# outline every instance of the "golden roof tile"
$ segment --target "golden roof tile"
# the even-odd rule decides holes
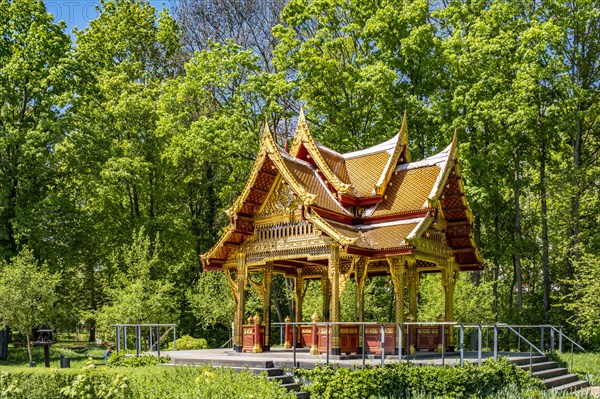
[[[357,197],[365,197],[375,195],[374,191],[375,185],[379,179],[387,163],[390,158],[390,154],[386,151],[383,151],[345,159],[347,172],[352,183],[352,187],[355,191]]]
[[[287,156],[282,158],[287,168],[291,173],[294,179],[303,186],[306,191],[317,196],[316,197],[314,205],[323,209],[331,211],[340,214],[348,215],[348,211],[344,208],[335,200],[333,195],[325,186],[324,182],[321,180],[316,171],[311,165],[306,162]]]
[[[326,221],[329,224],[343,235],[347,237],[356,239],[354,245],[361,248],[376,250],[395,248],[407,245],[406,239],[410,234],[419,224],[424,218],[416,220],[412,220],[408,222],[390,223],[382,223],[378,225],[363,225],[357,226],[349,225],[329,220]]]
[[[376,217],[391,214],[396,214],[421,209],[427,206],[427,200],[441,172],[440,168],[436,165],[432,165],[423,167],[398,171],[392,177],[385,193],[385,198],[383,202],[377,205],[371,216]]]

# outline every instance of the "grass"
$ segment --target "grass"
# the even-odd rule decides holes
[[[596,352],[578,352],[573,354],[573,368],[572,372],[579,375],[581,378],[589,381],[591,385],[596,386],[600,385],[600,353]],[[571,356],[570,352],[566,353],[565,352],[561,353],[557,352],[559,359],[565,363],[565,367],[571,368]]]
[[[86,342],[58,342],[50,347],[50,366],[58,369],[60,365],[59,360],[61,354],[66,357],[71,359],[71,368],[80,369],[84,367],[91,357],[95,365],[104,365],[104,354],[106,350],[105,346],[91,345]],[[28,367],[29,363],[27,349],[23,347],[14,348],[9,346],[9,357],[7,361],[0,362],[0,369],[4,369],[8,370],[11,368]],[[37,365],[37,367],[44,367],[44,361],[43,348],[39,347],[33,347],[33,360]]]

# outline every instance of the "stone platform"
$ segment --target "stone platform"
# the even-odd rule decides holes
[[[245,367],[257,367],[268,362],[279,368],[293,368],[293,350],[274,347],[270,352],[256,353],[239,353],[229,349],[190,350],[161,352],[161,353],[170,357],[172,364],[190,365],[211,364],[215,366]],[[307,348],[298,348],[296,352],[296,367],[309,369],[321,365],[325,365],[327,361],[326,355],[310,355]],[[442,354],[435,352],[420,352],[415,355],[402,355],[402,361],[407,361],[420,365],[442,365]],[[336,367],[355,368],[362,367],[363,362],[362,355],[353,355],[329,356],[329,363]],[[507,356],[520,361],[529,360],[529,353],[519,352],[498,352],[499,357]],[[459,363],[459,352],[449,352],[444,354],[444,364],[451,365]],[[381,356],[365,355],[365,365],[375,366],[381,364]],[[477,352],[464,352],[464,362],[477,363]],[[398,355],[386,355],[385,364],[393,363],[398,361]],[[482,359],[493,357],[493,352],[482,352]]]

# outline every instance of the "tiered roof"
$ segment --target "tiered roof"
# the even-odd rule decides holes
[[[411,162],[408,141],[407,119],[405,113],[399,134],[388,141],[363,150],[341,154],[326,147],[312,138],[302,111],[289,153],[276,143],[269,129],[265,128],[258,155],[245,188],[228,212],[231,222],[215,247],[202,257],[206,269],[219,268],[245,239],[253,233],[255,217],[274,186],[281,180],[288,186],[304,207],[303,215],[322,231],[345,247],[346,252],[378,258],[414,253],[416,241],[433,228],[444,233],[446,244],[450,247],[461,270],[481,270],[482,262],[473,239],[472,228],[472,215],[466,200],[459,166],[456,133],[451,144],[441,152],[421,161]]]

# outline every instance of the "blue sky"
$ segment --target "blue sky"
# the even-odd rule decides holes
[[[64,20],[67,25],[67,30],[70,34],[75,26],[80,29],[87,28],[89,21],[99,16],[96,7],[100,2],[99,0],[44,0],[48,12],[54,15],[56,21]],[[150,4],[159,11],[165,7],[169,8],[172,4],[172,0],[150,0]]]

